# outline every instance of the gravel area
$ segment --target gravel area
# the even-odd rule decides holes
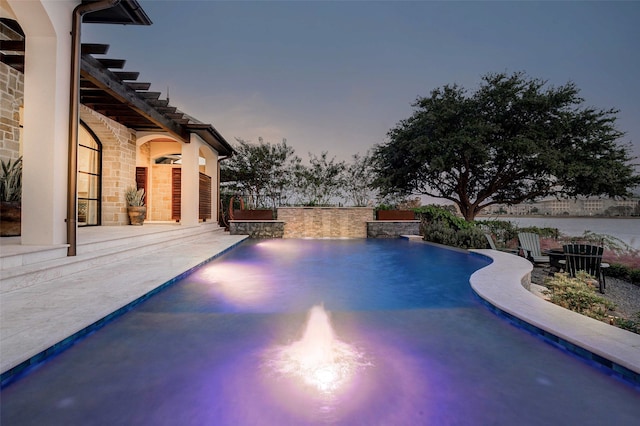
[[[612,315],[629,319],[634,318],[640,310],[640,286],[634,284],[626,281],[610,277],[606,277],[606,292],[602,296],[616,304],[616,308]],[[535,266],[532,272],[531,279],[533,284],[543,285],[545,277],[549,276],[550,270],[548,266]]]

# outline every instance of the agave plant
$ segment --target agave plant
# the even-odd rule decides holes
[[[9,160],[8,162],[1,161],[0,188],[0,201],[5,202],[17,202],[21,201],[22,189],[22,156],[14,161]]]
[[[145,206],[144,200],[145,192],[143,188],[137,189],[134,187],[129,187],[127,190],[125,195],[128,206]]]

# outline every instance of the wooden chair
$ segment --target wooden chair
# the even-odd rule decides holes
[[[549,256],[543,255],[541,252],[539,235],[534,233],[518,233],[519,247],[523,252],[525,257],[529,260],[534,263],[549,263],[550,260]]]
[[[501,249],[497,248],[494,240],[493,239],[492,235],[488,233],[485,233],[485,236],[489,244],[490,249],[498,251],[501,251],[506,252],[512,254],[517,254],[519,250],[505,248],[501,248]]]
[[[583,271],[598,279],[600,293],[605,293],[606,283],[602,268],[608,268],[610,264],[602,263],[603,247],[583,244],[570,244],[563,246],[565,256],[564,267],[569,276],[574,277],[578,271]]]

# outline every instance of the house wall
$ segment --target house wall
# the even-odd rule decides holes
[[[80,111],[81,120],[95,133],[102,145],[102,225],[125,225],[129,223],[125,195],[127,187],[135,185],[136,149],[136,141],[135,132],[128,128],[96,112],[81,104]]]
[[[20,127],[20,109],[24,103],[24,75],[16,70],[0,62],[0,160],[5,161],[16,159],[21,155],[20,137],[21,132]]]
[[[160,221],[171,221],[171,211],[172,201],[171,196],[172,174],[172,169],[180,166],[169,165],[165,164],[152,165],[151,172],[153,178],[152,182],[153,188],[152,192],[153,198],[148,215],[149,220]]]

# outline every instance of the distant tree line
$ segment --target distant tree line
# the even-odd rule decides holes
[[[265,142],[261,137],[256,144],[236,137],[235,155],[221,163],[221,188],[224,193],[241,197],[245,200],[247,208],[276,208],[280,206],[302,205],[307,206],[323,206],[338,205],[365,206],[373,203],[378,193],[371,188],[374,177],[371,157],[368,152],[363,155],[357,154],[353,155],[350,162],[339,161],[324,151],[318,156],[312,153],[308,153],[308,165],[304,163],[285,139],[278,143]]]

